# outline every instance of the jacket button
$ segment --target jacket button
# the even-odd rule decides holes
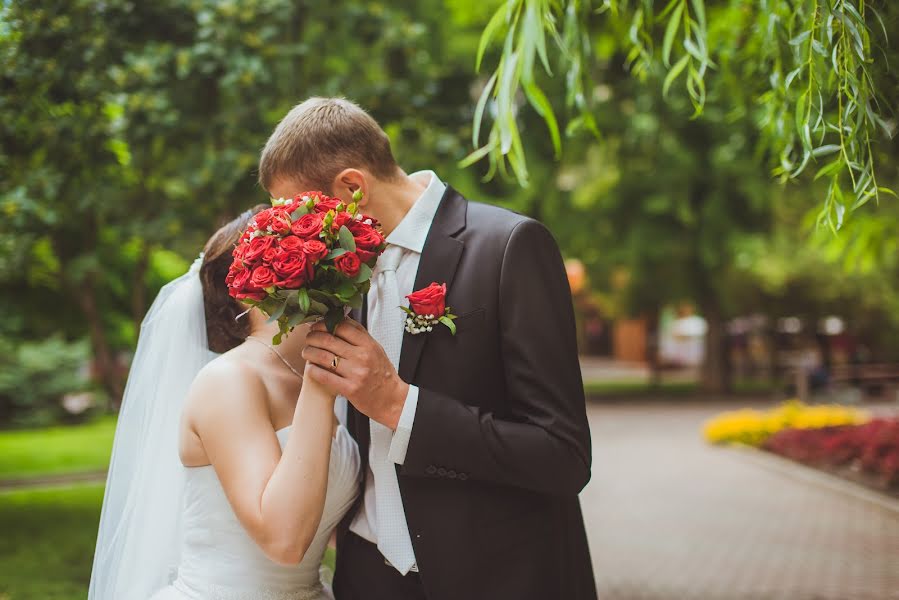
[[[468,474],[463,472],[458,474],[458,479],[464,481],[468,479]]]
[[[457,473],[453,470],[449,470],[447,473],[447,476],[452,479],[454,479],[457,477]]]
[[[425,470],[426,474],[431,475],[433,475],[437,472],[437,468],[433,465],[429,465]]]
[[[445,468],[441,467],[437,469],[437,472],[438,476],[442,476],[440,477],[446,476],[447,472]]]

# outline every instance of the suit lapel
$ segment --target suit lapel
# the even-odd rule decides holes
[[[448,290],[452,290],[452,282],[464,248],[464,243],[454,237],[465,228],[467,208],[466,200],[448,185],[434,218],[422,251],[413,291],[426,287],[433,282],[446,283]],[[425,333],[416,335],[405,332],[402,346],[398,373],[405,382],[413,382],[418,365],[429,335]]]

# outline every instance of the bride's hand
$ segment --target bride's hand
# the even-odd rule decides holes
[[[303,378],[303,387],[308,389],[309,391],[314,392],[316,396],[322,396],[326,397],[332,401],[337,397],[337,392],[325,385],[319,382],[309,374],[312,363],[307,362],[304,369]]]

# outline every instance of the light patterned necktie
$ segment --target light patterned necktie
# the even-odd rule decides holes
[[[370,451],[370,465],[374,476],[376,503],[378,548],[385,558],[404,575],[415,565],[415,557],[405,516],[394,464],[388,457],[393,432],[387,427],[370,419],[371,446]],[[401,351],[404,327],[404,314],[400,309],[401,302],[396,271],[402,256],[402,248],[390,245],[379,259],[374,273],[372,295],[370,293],[369,330],[374,339],[381,344],[394,367],[398,367]]]

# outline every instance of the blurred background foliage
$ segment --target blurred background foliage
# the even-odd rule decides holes
[[[728,319],[750,313],[813,319],[839,313],[882,359],[899,359],[899,257],[897,200],[885,193],[846,220],[838,234],[815,227],[824,198],[832,196],[832,181],[805,176],[776,181],[770,173],[782,153],[760,121],[775,105],[748,84],[767,78],[772,54],[757,38],[733,36],[741,2],[710,3],[707,26],[718,66],[739,50],[735,68],[709,69],[702,77],[701,115],[697,115],[697,96],[666,80],[664,23],[638,28],[640,44],[634,44],[634,10],[653,2],[619,3],[619,12],[590,12],[575,30],[589,51],[572,87],[570,55],[547,57],[555,77],[534,70],[544,107],[572,118],[561,124],[558,144],[542,112],[526,109],[528,90],[509,97],[522,154],[528,156],[526,188],[513,175],[497,178],[489,160],[460,166],[471,147],[476,113],[492,73],[474,69],[482,32],[504,0],[341,3],[279,0],[40,1],[9,0],[0,7],[0,295],[4,307],[0,327],[0,421],[20,423],[54,419],[60,393],[93,389],[116,407],[142,316],[161,284],[183,272],[219,222],[266,197],[254,179],[258,152],[277,121],[296,103],[311,95],[344,95],[367,107],[390,135],[399,161],[409,171],[431,167],[470,198],[501,204],[545,221],[568,256],[584,262],[593,295],[607,316],[657,315],[663,306],[691,302],[708,321],[707,348],[722,345]],[[881,70],[899,60],[878,31],[899,33],[899,10],[891,3],[877,4],[885,26],[871,29],[877,54],[872,80],[882,98],[899,98],[899,79]],[[881,134],[870,143],[881,187],[896,187],[899,144]],[[709,390],[724,390],[729,383],[721,352],[708,351],[702,379]],[[504,113],[501,101],[484,103],[485,133]],[[486,45],[483,64],[496,66],[508,50]],[[894,106],[879,106],[885,129],[895,129]],[[682,40],[668,62],[684,56]],[[788,159],[802,162],[801,143]]]

